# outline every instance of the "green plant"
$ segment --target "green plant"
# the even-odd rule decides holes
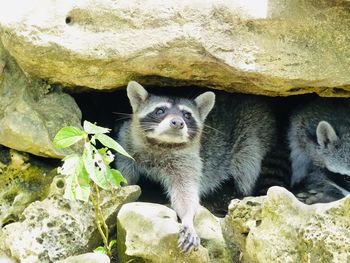
[[[127,182],[118,170],[110,168],[109,164],[114,160],[114,156],[109,149],[112,149],[125,156],[132,158],[117,142],[107,135],[111,130],[98,126],[87,121],[83,122],[83,130],[74,126],[67,126],[58,131],[54,138],[53,143],[56,148],[67,148],[79,142],[83,141],[83,149],[81,154],[76,153],[66,156],[63,160],[64,162],[62,166],[58,168],[58,173],[66,176],[66,187],[64,196],[69,199],[74,200],[78,199],[87,202],[90,198],[95,210],[95,221],[100,234],[104,243],[104,247],[99,247],[94,251],[105,253],[111,257],[111,247],[115,244],[115,240],[109,241],[109,231],[101,210],[100,203],[100,193],[99,188],[108,189],[119,187],[121,182]],[[96,141],[98,141],[105,147],[98,149],[96,148]]]

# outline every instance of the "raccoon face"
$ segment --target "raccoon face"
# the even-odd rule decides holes
[[[133,111],[133,119],[138,125],[138,134],[146,139],[151,143],[156,144],[185,144],[190,142],[199,137],[203,128],[204,122],[206,117],[214,105],[215,101],[215,96],[213,92],[207,92],[200,95],[195,100],[173,97],[163,97],[150,94],[137,82],[132,81],[128,83],[127,92]]]
[[[316,133],[319,146],[318,152],[323,162],[323,165],[331,172],[340,174],[348,176],[350,179],[350,134],[345,134],[341,136],[337,135],[334,129],[327,121],[322,121],[318,124]]]

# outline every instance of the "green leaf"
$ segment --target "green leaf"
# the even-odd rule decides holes
[[[115,245],[117,241],[118,240],[114,239],[112,240],[111,240],[108,246],[109,250],[111,250],[114,245]]]
[[[90,186],[86,187],[80,187],[80,186],[77,182],[77,178],[75,174],[66,178],[66,187],[64,195],[65,198],[72,200],[81,200],[85,202],[88,202],[90,193]]]
[[[106,177],[107,173],[107,167],[101,156],[98,152],[95,147],[94,147],[89,143],[85,143],[85,148],[83,154],[83,161],[85,168],[91,179],[92,180],[100,187],[104,189],[107,189],[109,185]]]
[[[98,140],[105,146],[114,150],[123,155],[132,159],[133,159],[125,150],[122,146],[110,137],[104,134],[96,134],[95,136],[97,140]]]
[[[90,122],[85,120],[83,124],[83,127],[86,132],[90,134],[98,134],[109,133],[110,131],[110,129],[98,126]]]
[[[82,157],[76,154],[72,154],[64,158],[64,162],[62,166],[58,168],[58,173],[66,176],[66,187],[64,197],[71,200],[79,200],[88,201],[90,193],[90,183],[89,185],[90,180],[84,166]]]
[[[95,136],[91,136],[90,142],[92,145],[96,145],[96,141]]]
[[[108,165],[114,160],[114,156],[111,151],[109,151],[107,147],[103,148],[102,148],[97,151],[101,154],[101,155],[106,164]]]
[[[107,254],[107,252],[105,248],[106,247],[100,246],[93,250],[94,253],[98,253]]]
[[[57,172],[62,175],[66,175],[67,176],[72,175],[75,173],[80,160],[80,156],[76,154],[66,156],[63,160],[64,162],[62,166],[60,167],[58,167]]]
[[[76,184],[75,187],[75,198],[79,200],[81,200],[85,202],[88,202],[90,194],[90,186],[85,187],[87,186],[82,187],[78,184]]]
[[[75,185],[74,180],[75,175],[74,174],[67,177],[66,178],[66,186],[64,196],[64,198],[71,200],[75,200],[76,199],[75,188],[76,187],[72,187]]]
[[[83,188],[90,188],[90,180],[89,175],[85,168],[82,156],[79,160],[79,164],[78,164],[76,169],[77,177],[77,181],[80,187]]]
[[[53,143],[56,148],[66,148],[74,144],[84,138],[85,134],[86,133],[77,127],[71,126],[66,126],[59,130],[53,140]]]
[[[120,183],[122,182],[127,183],[127,181],[118,170],[113,169],[109,169],[109,171],[107,175],[107,178],[108,180],[113,186],[120,187]]]

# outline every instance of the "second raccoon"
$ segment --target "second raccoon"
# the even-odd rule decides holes
[[[334,201],[349,194],[350,188],[350,101],[346,99],[319,98],[293,112],[291,117],[289,133],[288,135],[291,152],[290,156],[292,164],[292,186],[301,191],[297,196],[309,203]]]

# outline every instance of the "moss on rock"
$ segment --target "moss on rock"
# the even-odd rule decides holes
[[[39,161],[25,153],[20,153],[16,151],[0,146],[0,226],[13,222],[18,220],[25,208],[32,202],[38,200],[42,200],[47,197],[53,177],[56,173],[52,166],[43,161]]]

